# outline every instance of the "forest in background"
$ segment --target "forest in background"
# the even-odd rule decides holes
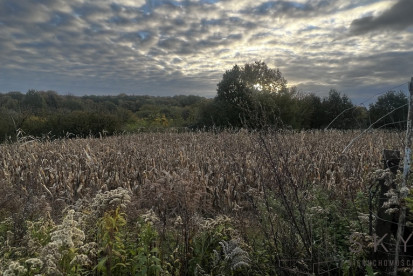
[[[356,105],[344,94],[332,89],[325,98],[314,94],[303,94],[294,87],[287,87],[287,83],[278,69],[271,69],[262,61],[241,66],[235,65],[231,70],[227,70],[218,84],[216,97],[211,99],[192,95],[186,96],[182,95],[170,97],[139,96],[122,94],[114,96],[85,96],[61,95],[54,91],[39,91],[32,89],[25,93],[17,92],[0,93],[0,142],[13,141],[20,136],[27,136],[51,138],[97,136],[148,131],[156,131],[173,128],[203,129],[220,128],[256,128],[272,126],[291,129],[323,129],[327,127],[338,129],[361,129],[372,125],[376,128],[404,129],[406,124],[407,108],[407,98],[402,92],[390,91],[378,97],[375,103],[370,104],[369,109],[362,105]]]
[[[130,96],[123,94],[115,96],[84,96],[80,97],[69,95],[60,95],[54,91],[40,91],[30,90],[26,93],[12,92],[0,95],[0,140],[9,139],[13,140],[19,131],[27,135],[38,137],[46,136],[50,138],[71,137],[78,136],[82,137],[89,136],[110,135],[123,132],[136,132],[151,129],[190,126],[196,122],[196,115],[199,108],[207,99],[195,96],[154,97],[148,96]]]

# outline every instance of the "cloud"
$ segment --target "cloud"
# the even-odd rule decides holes
[[[399,0],[391,7],[385,11],[381,14],[377,16],[368,16],[355,20],[351,23],[350,32],[353,35],[361,35],[372,31],[393,30],[400,31],[410,26],[413,26],[413,1],[409,0]]]
[[[347,31],[356,32],[352,23],[357,18],[371,17],[375,24],[396,9],[395,0],[296,0],[292,1],[244,0],[73,0],[69,1],[61,0],[0,0],[0,90],[52,89],[77,94],[87,93],[104,94],[120,92],[161,95],[172,95],[178,93],[193,93],[212,96],[216,93],[216,86],[225,71],[234,65],[263,60],[271,67],[278,67],[291,85],[298,85],[300,90],[327,93],[330,88],[351,90],[351,86],[366,87],[370,84],[397,82],[409,76],[408,68],[412,68],[413,33],[409,30],[390,33],[378,33],[373,36],[352,36],[340,39]],[[399,21],[388,26],[407,25],[401,16]],[[387,25],[380,23],[383,28]]]

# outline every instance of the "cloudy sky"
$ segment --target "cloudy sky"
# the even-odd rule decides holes
[[[193,94],[211,97],[216,94],[216,86],[225,70],[231,69],[234,64],[242,64],[262,60],[273,68],[279,68],[291,87],[296,86],[303,92],[312,92],[321,96],[326,95],[331,87],[349,95],[356,102],[409,81],[413,74],[413,0],[297,0],[293,1],[243,0],[32,0],[0,0],[0,91],[54,90],[62,94],[115,94],[119,93],[159,95]],[[397,88],[408,90],[406,85]]]

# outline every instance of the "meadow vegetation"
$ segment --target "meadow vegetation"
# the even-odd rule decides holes
[[[219,132],[163,133],[146,133],[96,138],[52,140],[34,140],[21,138],[15,143],[0,144],[0,275],[300,275],[359,275],[371,272],[371,267],[355,265],[355,261],[365,260],[372,245],[368,217],[371,210],[368,200],[371,186],[376,184],[377,174],[384,173],[381,162],[383,149],[401,149],[403,137],[399,132],[372,131],[367,133],[342,154],[343,148],[361,132],[357,131],[230,131]],[[365,248],[356,252],[351,251],[350,236],[357,232]]]

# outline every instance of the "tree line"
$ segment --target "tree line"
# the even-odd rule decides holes
[[[404,128],[406,124],[407,112],[407,98],[402,92],[390,91],[383,95],[379,96],[375,103],[370,104],[369,108],[355,105],[347,96],[334,89],[329,90],[328,96],[322,98],[314,94],[302,94],[294,87],[289,88],[286,81],[278,69],[271,69],[263,62],[256,62],[242,66],[235,65],[232,69],[225,72],[222,79],[218,84],[217,95],[208,105],[202,107],[200,119],[201,125],[211,125],[240,127],[244,126],[248,127],[275,126],[279,128],[306,129],[323,129],[327,127],[338,129],[357,129],[364,128],[374,123],[375,128]]]
[[[40,91],[30,90],[26,93],[14,92],[0,94],[0,141],[17,139],[16,135],[53,138],[68,137],[78,137],[108,135],[124,132],[133,132],[163,128],[188,126],[195,124],[197,111],[205,98],[196,96],[153,97],[149,96],[131,96],[123,94],[115,96],[85,96],[79,97],[71,95],[60,95],[54,91]]]
[[[402,92],[390,91],[378,97],[375,103],[370,104],[369,108],[356,105],[345,95],[331,88],[327,97],[320,97],[314,94],[303,94],[294,87],[288,87],[286,81],[279,70],[270,68],[262,61],[240,66],[236,65],[231,69],[226,71],[217,86],[217,95],[211,99],[193,95],[168,97],[138,96],[122,94],[114,96],[85,96],[61,95],[54,91],[42,91],[30,90],[26,93],[12,92],[0,94],[0,141],[13,140],[19,135],[30,135],[36,137],[46,136],[50,138],[108,135],[124,132],[133,132],[167,128],[177,128],[184,127],[193,129],[204,128],[261,128],[271,126],[278,128],[303,129],[322,129],[327,127],[338,129],[357,129],[364,128],[372,124],[377,128],[404,129],[407,116],[407,98]]]

